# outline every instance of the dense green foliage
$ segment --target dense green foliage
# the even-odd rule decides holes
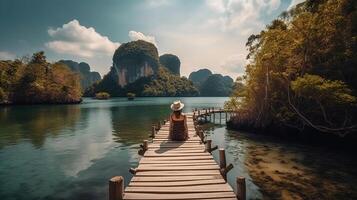
[[[115,51],[113,58],[113,62],[117,67],[126,66],[142,66],[144,62],[148,62],[150,65],[154,70],[155,71],[158,69],[159,65],[158,51],[154,44],[141,40],[137,40],[139,41],[134,41],[126,43],[121,44],[119,48]]]
[[[179,59],[176,55],[168,54],[164,54],[159,57],[160,64],[164,67],[166,68],[172,73],[176,75],[180,76],[180,67],[181,63]]]
[[[103,91],[107,92],[113,96],[125,96],[129,93],[133,93],[139,96],[198,96],[198,90],[194,86],[191,81],[184,77],[180,77],[172,74],[166,68],[160,67],[157,74],[149,77],[144,77],[140,78],[134,82],[129,84],[122,88],[115,82],[115,78],[110,73],[104,76],[103,80],[100,82],[95,84],[90,88],[86,92],[86,96],[91,96],[99,91]]]
[[[64,64],[68,66],[71,70],[79,74],[80,75],[81,85],[82,91],[83,91],[91,85],[96,82],[101,80],[101,77],[99,73],[97,72],[92,72],[91,73],[89,64],[88,64],[84,62],[78,63],[74,61],[70,60],[60,60],[59,62]]]
[[[47,62],[43,51],[34,54],[29,62],[25,62],[20,60],[10,61],[0,61],[0,103],[13,104],[24,103],[28,104],[37,103],[75,103],[81,101],[81,94],[79,76],[71,71],[66,65],[59,63],[52,64]]]
[[[196,86],[199,88],[202,83],[206,81],[208,77],[212,75],[212,72],[210,70],[206,69],[200,69],[200,70],[193,72],[191,72],[189,76],[189,80],[191,80],[194,84]]]
[[[234,97],[227,103],[228,107],[240,110],[242,114],[232,121],[239,126],[239,123],[248,123],[255,128],[264,128],[273,124],[278,126],[291,127],[301,130],[307,127],[321,132],[336,133],[342,135],[351,132],[355,132],[357,128],[357,109],[356,105],[357,83],[357,43],[357,23],[356,0],[321,0],[317,1],[309,0],[304,3],[299,4],[296,8],[284,13],[258,34],[250,36],[247,43],[250,62],[246,69],[244,90],[236,91],[243,98],[239,101]]]
[[[233,83],[233,79],[232,79],[228,76],[223,76],[220,74],[214,74],[210,76],[200,85],[200,95],[203,96],[228,96],[231,94]]]
[[[189,78],[194,84],[197,89],[198,87],[200,94],[200,96],[229,96],[231,93],[233,85],[233,80],[231,77],[227,76],[223,76],[220,74],[212,74],[211,70],[205,69],[200,69],[200,70],[190,73]]]
[[[193,83],[186,78],[173,75],[166,69],[161,67],[159,70],[157,77],[152,79],[148,84],[144,86],[144,89],[142,93],[143,96],[197,96],[198,94],[198,90],[194,87]]]
[[[95,99],[103,100],[108,99],[110,98],[110,94],[109,94],[106,92],[99,92],[95,94]]]

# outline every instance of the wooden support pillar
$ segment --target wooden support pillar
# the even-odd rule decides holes
[[[122,176],[115,176],[109,180],[109,200],[122,200],[124,195],[124,180]]]
[[[206,152],[207,152],[211,153],[212,145],[212,141],[213,140],[209,139],[207,140],[206,141],[205,148]]]
[[[226,111],[225,113],[225,122],[227,122],[228,121],[227,116],[228,116]]]
[[[215,113],[213,113],[213,123],[215,123]]]
[[[221,148],[219,150],[219,158],[220,162],[219,165],[221,169],[224,169],[226,166],[226,160],[225,153],[225,149]]]
[[[161,128],[162,124],[161,126],[161,121],[159,121],[158,124],[158,129],[162,129]]]
[[[154,138],[156,133],[156,128],[153,124],[152,129],[152,133],[151,137]]]
[[[220,110],[219,115],[220,123],[221,125],[221,118],[222,118],[221,114],[222,114]]]
[[[223,176],[224,180],[227,180],[226,173],[225,174],[226,164],[225,149],[221,148],[219,150],[219,157],[220,163],[219,163],[221,175]]]
[[[148,140],[144,140],[143,143],[143,150],[146,151],[148,150]]]
[[[243,177],[237,177],[236,181],[237,187],[237,196],[238,200],[246,200],[246,187],[245,178]]]

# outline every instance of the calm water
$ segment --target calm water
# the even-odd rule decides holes
[[[24,199],[107,199],[107,183],[109,178],[116,175],[124,176],[127,185],[131,177],[128,171],[129,167],[136,167],[139,159],[137,152],[139,143],[148,138],[151,131],[151,124],[165,118],[170,113],[169,104],[177,98],[138,98],[134,101],[128,101],[124,98],[115,98],[110,100],[102,101],[87,99],[80,105],[36,106],[20,106],[0,108],[0,200]],[[317,169],[333,169],[340,174],[322,177],[320,182],[334,184],[344,183],[349,191],[357,191],[356,184],[357,175],[354,170],[357,166],[351,157],[343,157],[333,154],[328,155],[332,158],[340,158],[339,162],[334,162],[334,166],[329,165],[330,160],[316,159],[326,150],[292,144],[286,144],[250,134],[227,131],[223,125],[219,125],[218,117],[215,125],[207,125],[207,134],[213,139],[213,144],[226,148],[228,162],[234,164],[234,168],[229,174],[228,181],[234,186],[235,176],[242,175],[247,178],[248,197],[254,199],[266,198],[264,184],[256,178],[257,169],[250,165],[252,158],[260,156],[265,152],[264,148],[268,147],[275,154],[262,156],[269,159],[270,164],[282,170],[292,167],[300,166],[298,173],[311,177],[312,183],[316,183],[320,173]],[[180,98],[185,104],[185,111],[189,111],[196,107],[221,107],[228,98],[218,98]],[[282,166],[273,162],[280,154],[289,155],[291,159],[290,165]],[[258,163],[259,169],[269,174],[269,169]],[[316,192],[325,192],[315,185]],[[217,160],[217,150],[213,154]],[[341,177],[335,181],[336,176]]]

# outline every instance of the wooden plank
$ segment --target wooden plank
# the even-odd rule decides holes
[[[132,187],[130,186],[125,189],[125,192],[131,192],[148,193],[146,192],[155,193],[175,193],[173,194],[182,193],[193,193],[214,192],[231,192],[233,191],[231,187],[226,183],[223,184],[207,185],[182,186],[168,187],[146,187],[134,186]]]
[[[192,166],[140,166],[140,164],[138,168],[136,168],[136,172],[143,171],[175,171],[192,170],[218,170],[220,169],[218,165],[210,165]]]
[[[147,152],[143,155],[146,157],[179,157],[196,156],[208,156],[211,154],[206,152],[204,153],[170,153],[172,152],[164,153],[157,153],[151,152]]]
[[[208,193],[193,193],[173,194],[162,194],[142,193],[128,193],[124,194],[124,199],[131,200],[187,200],[192,199],[190,200],[199,199],[210,199],[229,198],[236,199],[234,193],[232,192],[212,192]]]
[[[211,156],[192,156],[188,157],[155,157],[147,158],[145,157],[141,159],[144,160],[162,160],[160,161],[168,160],[172,161],[185,160],[213,160],[213,157]]]
[[[172,167],[179,166],[198,166],[213,165],[218,166],[215,162],[209,161],[211,162],[201,163],[197,162],[187,163],[177,163],[173,162],[169,163],[162,163],[164,164],[158,163],[142,163],[137,167],[161,167],[174,166]]]
[[[220,175],[220,172],[217,170],[186,170],[184,171],[140,171],[136,173],[136,176],[185,176],[210,175]]]
[[[154,153],[179,153],[177,154],[184,153],[204,153],[205,151],[205,149],[201,148],[197,149],[181,148],[179,149],[170,149],[165,151],[165,150],[160,149],[154,150],[151,149],[145,152],[149,153],[147,152]]]
[[[141,159],[139,162],[139,164],[158,164],[156,163],[165,164],[171,164],[173,163],[180,164],[200,163],[216,163],[213,159],[199,160],[175,160],[174,162],[171,160],[153,160],[149,159],[145,160]]]
[[[203,147],[205,146],[201,144],[197,144],[183,143],[164,143],[158,144],[152,143],[148,145],[149,149],[151,147],[159,148],[157,147],[163,148],[168,147],[172,148],[176,148],[180,147],[182,148],[187,147],[185,148],[192,147],[190,148],[195,147]]]
[[[128,185],[130,186],[143,187],[164,187],[183,186],[190,186],[203,185],[220,184],[224,184],[225,182],[225,180],[221,179],[213,179],[211,180],[203,180],[177,181],[172,181],[168,182],[164,181],[156,182],[146,182],[148,181],[142,182],[132,182]]]
[[[201,176],[168,176],[150,177],[142,177],[134,176],[131,181],[134,182],[154,182],[158,181],[159,182],[166,181],[164,182],[175,181],[186,181],[201,180],[205,180],[222,179],[223,180],[221,175],[203,175]]]

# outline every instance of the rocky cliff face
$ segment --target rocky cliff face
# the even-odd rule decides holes
[[[81,80],[81,86],[83,91],[94,83],[101,80],[101,77],[99,73],[97,72],[90,71],[90,67],[88,63],[82,62],[79,63],[71,60],[60,60],[59,62],[64,64],[68,66],[71,70],[80,74]]]
[[[121,66],[117,66],[114,62],[114,67],[116,70],[118,78],[118,84],[122,87],[126,86],[127,84],[135,82],[137,80],[142,77],[148,77],[155,74],[153,73],[155,73],[152,66],[147,62],[142,63],[142,65],[136,66],[127,66],[123,65]]]
[[[143,77],[148,77],[157,74],[159,64],[157,48],[152,44],[145,41],[139,40],[122,44],[115,52],[113,58],[113,67],[110,73],[116,75],[117,82],[119,86],[123,87],[130,83],[132,83],[139,79]]]

